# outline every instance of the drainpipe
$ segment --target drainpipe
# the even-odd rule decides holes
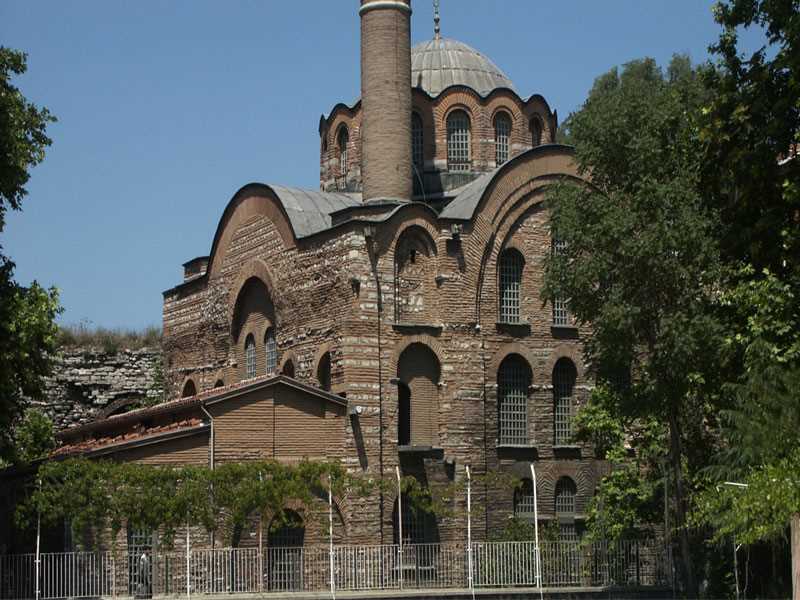
[[[209,467],[212,472],[215,468],[215,437],[214,418],[207,410],[204,404],[200,404],[201,410],[209,420],[210,424],[210,446]],[[212,530],[211,535],[211,541],[212,549],[215,548],[215,534]],[[188,570],[187,572],[187,578],[188,576]]]

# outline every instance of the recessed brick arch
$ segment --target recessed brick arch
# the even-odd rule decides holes
[[[245,264],[239,271],[233,284],[230,288],[231,292],[228,299],[228,322],[232,324],[233,320],[236,304],[244,287],[250,279],[256,279],[262,282],[267,290],[270,299],[276,310],[276,319],[278,309],[281,308],[280,297],[276,292],[276,288],[273,277],[269,268],[263,260],[259,259],[254,259]]]
[[[561,358],[567,358],[573,363],[576,369],[578,379],[583,379],[585,375],[585,366],[583,362],[583,357],[577,344],[571,344],[563,343],[552,349],[543,367],[544,372],[541,375],[544,380],[549,382],[552,378],[552,374],[556,364]]]
[[[490,360],[489,367],[489,373],[496,375],[503,361],[508,357],[515,354],[520,356],[527,362],[535,381],[535,371],[534,373],[535,358],[528,348],[522,344],[517,342],[502,345],[495,353]]]
[[[322,384],[319,380],[319,370],[322,362],[326,355],[328,355],[329,361],[329,367],[330,391],[333,391],[333,375],[334,357],[333,352],[334,346],[332,342],[326,342],[318,347],[314,355],[312,377],[315,384]]]
[[[443,364],[442,358],[444,354],[441,345],[437,339],[427,334],[420,334],[404,338],[396,345],[391,357],[389,365],[390,376],[395,378],[401,355],[411,346],[415,344],[421,344],[428,347],[438,359],[440,367],[440,384],[442,375],[441,368]]]

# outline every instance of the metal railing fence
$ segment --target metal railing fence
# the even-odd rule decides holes
[[[339,591],[363,591],[401,589],[463,589],[470,586],[468,548],[464,543],[334,546],[332,562],[330,546],[218,549],[196,549],[189,552],[144,552],[139,555],[85,552],[42,554],[39,569],[39,600],[58,600],[76,598],[142,598],[197,595],[285,593],[290,592],[324,592],[330,589],[330,568],[333,563],[335,589]],[[627,587],[668,586],[671,579],[671,560],[666,545],[655,540],[636,540],[614,543],[544,542],[539,545],[542,587]],[[472,544],[472,581],[475,588],[537,587],[536,544],[532,542],[476,542]],[[0,556],[0,600],[36,600],[35,554]]]

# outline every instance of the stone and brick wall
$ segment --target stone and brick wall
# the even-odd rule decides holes
[[[110,352],[97,348],[63,348],[54,361],[52,375],[45,380],[45,398],[29,401],[30,406],[38,408],[53,420],[56,431],[92,421],[97,418],[156,402],[163,398],[162,354],[160,348],[151,348]]]

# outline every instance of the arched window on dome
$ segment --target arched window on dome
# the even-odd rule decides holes
[[[471,128],[470,119],[467,113],[463,110],[455,110],[447,117],[447,136],[448,168],[450,171],[463,172],[468,172],[471,168]]]
[[[414,112],[412,115],[412,125],[411,129],[412,135],[412,159],[414,168],[417,170],[418,174],[422,173],[424,161],[424,146],[423,123],[422,119],[418,113]]]
[[[532,380],[530,365],[519,355],[511,355],[504,359],[499,368],[497,377],[498,389],[498,440],[500,445],[528,445],[528,395]]]
[[[541,120],[538,116],[534,116],[530,121],[530,129],[532,144],[533,147],[536,147],[542,144],[543,138],[543,125]]]
[[[552,376],[554,409],[554,445],[560,445],[569,444],[572,440],[572,423],[574,403],[573,396],[577,373],[574,363],[569,358],[560,358],[554,367]]]
[[[249,334],[246,339],[245,344],[245,378],[250,379],[256,377],[256,345],[255,340],[252,334]]]
[[[494,124],[495,136],[496,166],[500,166],[508,161],[510,152],[510,140],[512,125],[511,120],[508,114],[504,112],[501,112],[496,115]]]
[[[525,262],[521,253],[513,248],[508,248],[501,253],[499,263],[499,322],[516,324],[520,322],[520,307],[522,276]]]
[[[264,342],[265,346],[265,352],[266,374],[270,375],[275,373],[277,370],[277,366],[278,358],[276,336],[274,327],[270,327],[265,334],[265,338]]]
[[[348,171],[348,157],[349,133],[346,126],[344,125],[340,127],[337,139],[337,148],[339,163],[339,172],[340,176],[345,176]]]

